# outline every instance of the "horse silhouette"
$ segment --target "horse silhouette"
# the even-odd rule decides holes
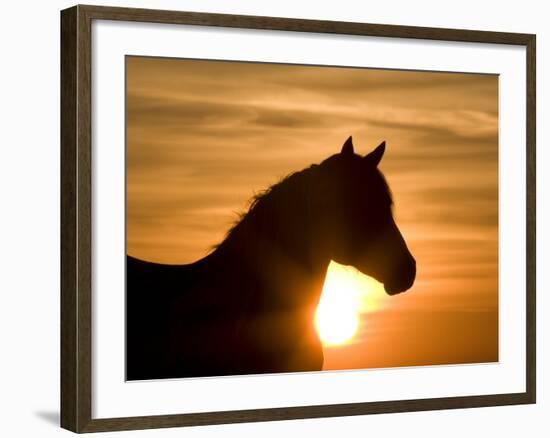
[[[289,372],[321,370],[323,363],[322,345],[314,325],[314,314],[319,301],[326,272],[330,261],[352,266],[383,283],[387,293],[393,295],[411,288],[416,274],[416,264],[392,217],[392,200],[388,185],[377,167],[384,153],[385,141],[365,157],[355,154],[351,136],[339,152],[319,164],[291,174],[253,199],[248,211],[209,255],[191,264],[175,265],[152,263],[127,256],[126,329],[127,342],[126,375],[128,380]]]

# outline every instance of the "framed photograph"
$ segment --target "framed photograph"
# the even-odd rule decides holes
[[[535,403],[535,35],[511,33],[89,6],[76,6],[61,12],[61,426],[76,433]]]

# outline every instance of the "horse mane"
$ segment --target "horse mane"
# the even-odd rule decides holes
[[[238,213],[237,219],[228,230],[222,242],[214,246],[214,249],[218,248],[225,242],[232,238],[238,231],[249,224],[260,215],[269,215],[278,207],[280,198],[290,192],[294,195],[299,192],[299,188],[307,185],[306,181],[311,175],[311,174],[319,165],[313,164],[307,168],[288,174],[269,187],[256,193],[249,199],[247,208],[244,212]]]
[[[246,228],[262,217],[273,217],[277,209],[281,204],[282,197],[305,196],[304,189],[310,186],[308,180],[320,165],[318,164],[313,164],[306,168],[293,172],[285,176],[269,187],[256,193],[249,199],[247,208],[242,212],[237,214],[237,219],[229,228],[223,240],[211,248],[216,249],[222,246],[226,242],[233,238],[237,233]],[[379,169],[375,169],[376,179],[379,185],[380,193],[385,199],[393,211],[393,195],[388,183],[384,176]],[[329,162],[336,157],[336,155],[329,158],[322,163]],[[304,198],[301,198],[298,202],[304,203]]]

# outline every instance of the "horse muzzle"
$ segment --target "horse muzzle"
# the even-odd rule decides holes
[[[406,260],[400,264],[392,278],[385,282],[384,283],[384,290],[390,295],[395,295],[403,292],[411,288],[414,283],[416,276],[416,260],[411,256]]]

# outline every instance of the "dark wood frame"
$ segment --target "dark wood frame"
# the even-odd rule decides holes
[[[339,416],[536,403],[536,365],[535,206],[535,141],[536,79],[535,75],[536,35],[524,34],[372,24],[202,13],[104,7],[80,5],[61,11],[61,426],[75,432],[91,432],[229,423]],[[506,394],[295,407],[119,418],[91,419],[92,360],[91,281],[91,88],[91,20],[115,20],[307,32],[504,44],[525,46],[527,55],[526,70],[527,133],[526,137],[527,173],[526,298],[527,302],[526,341],[527,349],[526,392]]]

